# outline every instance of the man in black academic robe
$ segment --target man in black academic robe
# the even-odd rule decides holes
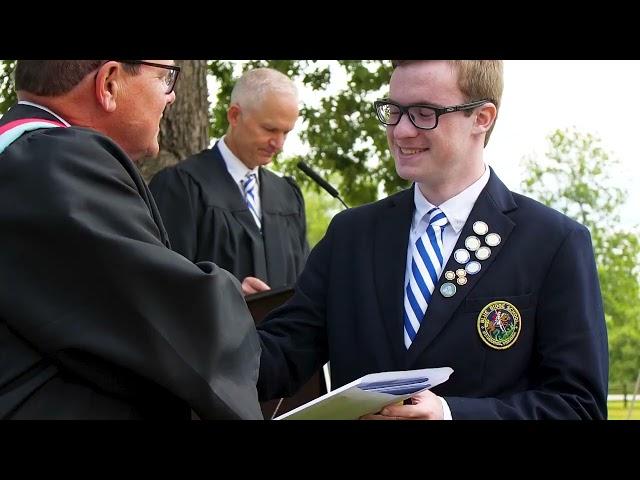
[[[262,279],[273,288],[292,285],[303,268],[308,252],[303,198],[298,186],[287,177],[282,178],[264,168],[259,168],[262,203],[262,233],[257,226],[240,192],[226,168],[217,144],[211,149],[200,152],[174,167],[166,169],[155,176],[150,185],[170,236],[172,248],[193,261],[209,260],[233,273],[240,281],[249,276]]]
[[[300,190],[292,178],[279,176],[264,168],[282,147],[288,132],[293,128],[298,117],[297,93],[291,80],[273,69],[259,68],[245,73],[235,85],[228,112],[229,128],[226,135],[212,148],[196,154],[175,166],[166,168],[155,175],[150,186],[171,240],[172,248],[192,261],[210,260],[235,275],[241,282],[245,294],[292,285],[302,270],[308,253],[304,201]],[[251,195],[257,194],[258,205],[248,201],[243,187],[246,175],[255,175]]]
[[[18,61],[16,83],[20,100],[0,121],[0,167],[0,418],[55,419],[191,418],[192,409],[202,419],[262,419],[255,389],[260,350],[254,327],[236,279],[211,262],[192,263],[172,250],[153,199],[131,158],[138,159],[141,153],[157,154],[158,121],[164,108],[175,100],[173,62],[88,61]],[[63,76],[72,85],[49,84],[48,68]],[[32,80],[39,77],[45,88]]]

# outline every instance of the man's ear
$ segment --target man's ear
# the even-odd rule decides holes
[[[117,106],[117,98],[122,86],[123,76],[123,71],[116,62],[108,62],[100,68],[95,79],[95,92],[98,103],[105,111],[110,113],[115,111]]]
[[[477,109],[475,113],[476,117],[474,125],[474,133],[485,133],[489,131],[494,122],[497,115],[497,111],[496,106],[492,102],[488,102]]]
[[[235,127],[238,123],[241,112],[240,106],[237,104],[231,104],[227,111],[227,119],[230,126]]]

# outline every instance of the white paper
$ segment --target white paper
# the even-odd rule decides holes
[[[293,410],[275,418],[275,420],[348,420],[357,419],[363,415],[377,412],[387,405],[402,401],[418,393],[447,381],[453,371],[449,366],[437,368],[405,371],[385,372],[366,375]],[[401,390],[402,394],[381,393],[375,390]],[[362,389],[371,387],[374,383],[374,390]]]

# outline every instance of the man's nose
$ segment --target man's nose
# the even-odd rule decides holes
[[[279,151],[282,150],[285,138],[285,136],[283,135],[279,135],[271,138],[269,143],[271,147]]]
[[[419,129],[413,125],[407,113],[406,113],[401,116],[398,124],[393,127],[393,136],[396,138],[403,138],[414,137],[418,135]]]

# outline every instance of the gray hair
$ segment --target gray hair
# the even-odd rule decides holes
[[[232,104],[236,103],[247,108],[255,105],[264,99],[266,93],[282,93],[291,95],[298,101],[298,93],[295,85],[290,78],[275,69],[267,68],[258,68],[245,72],[236,82],[232,91],[230,100]]]

